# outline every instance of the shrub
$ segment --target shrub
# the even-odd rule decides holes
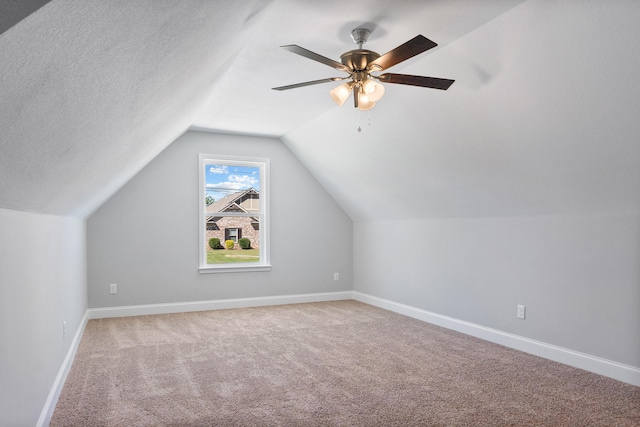
[[[249,238],[243,237],[244,238],[240,238],[238,242],[241,248],[244,249],[250,249],[251,247],[251,242]]]
[[[226,240],[225,243],[226,249],[228,249],[229,250],[234,248],[235,244],[233,240]]]
[[[220,239],[218,238],[211,238],[208,243],[211,248],[215,250],[219,249],[223,249],[223,247],[220,242]]]

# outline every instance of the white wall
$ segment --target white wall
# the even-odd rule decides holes
[[[0,209],[0,426],[32,426],[36,425],[57,375],[87,308],[86,273],[86,228],[83,220]],[[63,340],[63,321],[67,321],[67,335]]]
[[[200,132],[188,132],[174,142],[88,219],[88,284],[89,304],[90,308],[182,302],[343,291],[352,289],[352,221],[299,162],[280,140],[276,139]],[[198,274],[198,153],[270,158],[271,226],[271,272],[258,272]],[[109,283],[118,284],[117,295],[109,295]],[[333,282],[333,272],[340,272],[340,281]]]
[[[640,368],[640,214],[613,214],[592,216],[560,216],[511,218],[378,221],[354,222],[354,290],[435,313]],[[518,304],[526,305],[526,320],[518,320],[515,313]]]

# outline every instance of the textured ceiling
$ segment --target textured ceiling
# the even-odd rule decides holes
[[[44,213],[84,217],[97,207],[159,152],[190,126],[216,80],[228,69],[247,42],[254,23],[264,5],[259,2],[204,2],[199,0],[165,1],[121,1],[53,0],[0,35],[0,150],[0,207]]]
[[[640,38],[640,2],[513,0],[476,1],[470,0],[388,2],[381,0],[315,2],[287,0],[227,2],[133,0],[120,2],[52,0],[0,35],[0,208],[82,217],[89,214],[188,127],[281,137],[353,219],[583,214],[640,211],[640,84],[640,61],[635,44]],[[340,75],[339,71],[278,48],[292,43],[337,60],[342,53],[355,47],[349,34],[358,25],[374,30],[365,47],[383,54],[420,33],[440,46],[389,70],[395,72],[456,79],[448,92],[388,84],[385,96],[371,112],[355,111],[350,101],[338,108],[327,95],[334,83],[278,92],[271,87]]]

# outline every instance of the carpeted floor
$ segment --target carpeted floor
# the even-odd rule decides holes
[[[354,301],[341,301],[96,320],[89,321],[53,416],[51,426],[554,426],[640,426],[640,388],[510,349]]]

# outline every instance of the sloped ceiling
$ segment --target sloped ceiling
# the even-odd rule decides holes
[[[303,2],[292,0],[226,2],[133,0],[125,2],[53,0],[0,35],[0,207],[61,215],[87,216],[189,126],[219,131],[281,137],[354,220],[385,218],[464,217],[640,212],[640,83],[640,58],[635,45],[640,38],[640,2],[510,0],[478,2],[474,0],[389,2],[385,0]],[[437,42],[439,47],[397,66],[389,71],[456,79],[448,92],[388,84],[385,96],[370,113],[334,105],[327,94],[334,84],[316,85],[280,93],[271,87],[340,75],[336,70],[280,49],[279,45],[296,44],[338,61],[341,53],[354,48],[349,32],[360,25],[374,30],[365,47],[383,54],[420,33]]]
[[[51,214],[86,217],[155,156],[191,125],[217,79],[231,66],[247,41],[254,26],[267,3],[255,1],[231,2],[205,2],[198,0],[164,1],[115,1],[53,0],[0,35],[0,207]]]

